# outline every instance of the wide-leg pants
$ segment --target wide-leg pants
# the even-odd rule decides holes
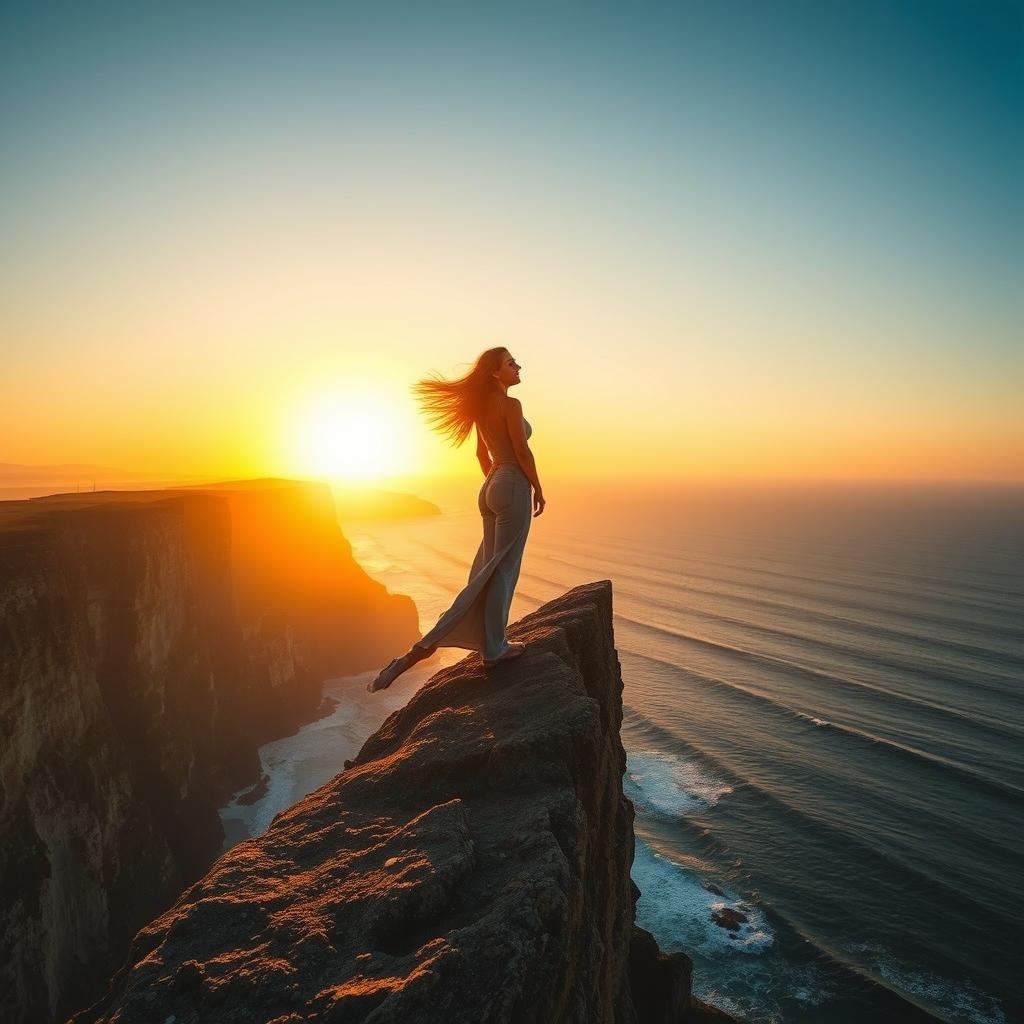
[[[532,519],[532,485],[517,463],[502,463],[492,467],[479,492],[478,505],[482,519],[483,535],[472,565],[467,584],[433,628],[415,643],[417,647],[457,647],[480,652],[485,660],[497,659],[509,649],[505,633],[511,604]]]

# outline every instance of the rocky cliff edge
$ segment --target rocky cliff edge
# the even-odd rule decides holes
[[[573,589],[510,627],[510,637],[528,642],[525,657],[485,671],[475,654],[437,673],[372,735],[342,773],[276,818],[264,836],[245,841],[227,853],[165,913],[140,931],[104,999],[72,1018],[76,1024],[153,1022],[274,1024],[382,1022],[645,1022],[729,1020],[690,997],[690,961],[681,954],[662,954],[651,936],[634,926],[633,807],[621,788],[626,756],[620,739],[622,678],[613,639],[611,583],[602,581]]]

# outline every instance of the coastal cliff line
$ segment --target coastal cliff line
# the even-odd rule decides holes
[[[260,778],[259,744],[290,732],[317,714],[324,677],[369,670],[390,654],[395,643],[418,636],[416,608],[408,597],[390,595],[358,567],[336,521],[330,489],[320,484],[266,480],[178,490],[88,493],[0,503],[0,1000],[6,1021],[34,1024],[61,1020],[99,996],[137,929],[163,910],[215,860],[224,838],[217,808],[231,792]]]
[[[103,998],[73,1017],[73,1024],[141,1024],[156,1021],[264,1024],[425,1022],[535,1024],[661,1024],[732,1019],[691,997],[691,962],[681,953],[665,954],[635,920],[633,804],[623,795],[622,676],[613,636],[611,583],[606,580],[575,588],[509,627],[509,637],[527,643],[525,656],[485,671],[475,653],[437,673],[376,731],[339,775],[276,817],[267,831],[230,849],[165,912],[139,931]]]

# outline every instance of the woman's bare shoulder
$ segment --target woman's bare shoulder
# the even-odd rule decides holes
[[[522,409],[520,401],[513,397],[496,392],[488,396],[484,408],[486,413],[501,419],[507,419],[521,413]]]

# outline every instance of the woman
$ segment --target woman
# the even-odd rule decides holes
[[[473,425],[477,428],[477,458],[486,477],[477,500],[483,523],[483,537],[470,571],[468,583],[432,629],[405,654],[392,660],[367,687],[370,692],[385,688],[412,665],[433,653],[440,645],[480,651],[485,667],[523,655],[525,644],[507,642],[505,632],[512,598],[532,517],[542,514],[546,504],[532,453],[527,442],[533,430],[523,416],[520,402],[507,394],[509,388],[520,382],[520,366],[506,348],[492,348],[482,353],[470,373],[452,382],[436,376],[413,385],[434,427],[449,435],[457,446],[467,438]]]

